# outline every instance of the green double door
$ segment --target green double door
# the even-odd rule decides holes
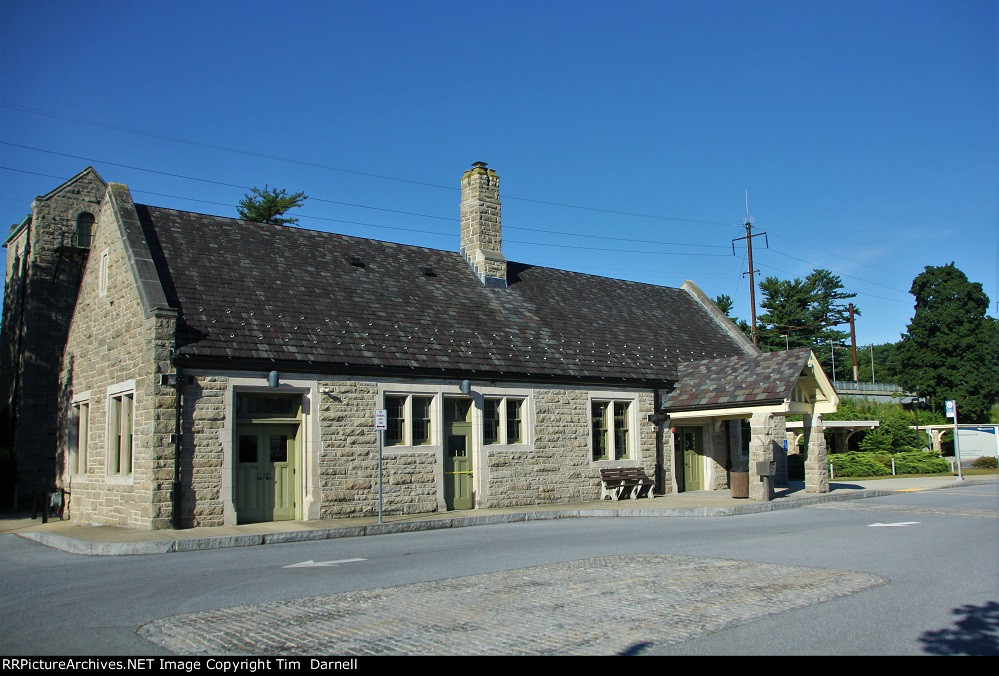
[[[685,491],[704,490],[703,436],[701,427],[678,427],[677,432],[677,438],[683,458],[684,475],[683,480],[683,488]]]
[[[459,510],[474,508],[471,418],[471,401],[467,399],[459,399],[445,398],[444,403],[443,428],[445,445],[444,452],[444,478],[445,502],[448,509]]]
[[[295,468],[298,451],[298,425],[245,424],[238,426],[236,435],[235,500],[238,523],[247,523],[282,520],[293,520],[296,515],[296,495]]]

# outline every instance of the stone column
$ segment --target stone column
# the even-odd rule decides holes
[[[764,485],[757,470],[757,462],[774,461],[774,445],[778,432],[774,416],[768,413],[753,413],[751,420],[751,435],[749,447],[749,498],[753,500],[764,501],[768,498],[765,494]],[[779,432],[783,434],[783,423]]]
[[[786,438],[786,417],[781,415],[772,416],[772,446],[776,463],[776,474],[774,480],[776,486],[788,486],[788,474],[787,457],[788,453],[784,449],[784,442]],[[790,443],[787,448],[790,449]]]
[[[727,470],[728,456],[728,440],[727,427],[724,421],[714,421],[705,426],[705,450],[710,464],[709,479],[705,487],[711,490],[723,490],[728,488],[728,474]]]
[[[813,493],[829,493],[828,459],[821,414],[812,413],[804,415],[804,423],[806,454],[805,463],[805,478],[806,492]]]
[[[931,439],[932,443],[932,450],[938,453],[942,453],[942,437],[945,431],[946,430],[930,430]]]

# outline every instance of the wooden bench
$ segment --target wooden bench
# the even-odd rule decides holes
[[[614,501],[624,498],[636,499],[643,497],[651,497],[654,481],[646,475],[642,467],[615,467],[600,469],[602,486],[601,493],[601,501],[610,497]]]

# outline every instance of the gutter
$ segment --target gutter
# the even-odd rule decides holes
[[[678,413],[694,411],[704,411],[729,408],[761,406],[782,404],[787,401],[784,397],[777,399],[773,399],[753,401],[748,402],[744,401],[740,401],[710,404],[711,405],[695,405],[663,409],[667,414],[672,413]]]
[[[177,355],[174,360],[175,364],[183,363],[188,369],[262,371],[266,373],[275,370],[283,372],[329,376],[352,376],[376,378],[437,379],[471,380],[481,382],[506,382],[605,387],[623,387],[643,389],[661,388],[670,381],[660,379],[633,379],[592,376],[575,376],[563,374],[547,375],[460,369],[356,365],[341,363],[337,364],[268,359],[210,357]]]
[[[175,530],[181,528],[182,499],[181,488],[181,431],[182,409],[182,368],[175,364],[176,381],[175,385],[176,393],[176,403],[174,437],[174,476],[172,488],[172,526]]]

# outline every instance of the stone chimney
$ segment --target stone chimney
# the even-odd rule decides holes
[[[460,224],[461,236],[460,250],[481,281],[486,286],[507,287],[506,260],[502,253],[501,234],[501,207],[499,197],[499,178],[495,171],[487,168],[485,162],[476,162],[461,178]]]

